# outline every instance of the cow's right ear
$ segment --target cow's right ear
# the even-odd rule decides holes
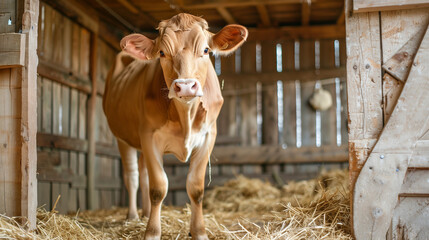
[[[141,34],[131,34],[126,36],[121,40],[120,45],[121,49],[126,52],[139,59],[145,60],[146,59],[151,59],[152,57],[152,51],[154,47],[154,40],[152,40]]]

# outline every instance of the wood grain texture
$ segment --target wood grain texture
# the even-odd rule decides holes
[[[388,239],[414,239],[419,240],[428,239],[429,233],[429,222],[427,221],[427,217],[429,214],[429,209],[427,206],[427,197],[405,197],[399,199],[399,202],[394,214],[392,222],[392,228],[389,232],[387,236]]]
[[[429,7],[429,5],[428,1],[424,0],[369,0],[353,0],[353,11],[356,12],[370,12],[381,11],[396,10],[411,9],[416,8]]]
[[[9,68],[13,67],[24,66],[25,54],[25,35],[17,33],[6,33],[4,34],[0,34],[0,68]]]

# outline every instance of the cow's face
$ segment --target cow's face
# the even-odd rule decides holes
[[[151,59],[159,57],[167,87],[169,88],[169,93],[168,97],[177,99],[181,102],[188,102],[199,97],[203,96],[203,90],[207,77],[207,71],[210,63],[209,54],[211,52],[220,55],[226,55],[235,51],[247,38],[247,29],[239,25],[228,25],[216,34],[210,33],[207,29],[207,23],[204,19],[187,14],[179,14],[168,20],[164,21],[160,23],[159,28],[160,36],[155,40],[151,40],[140,34],[131,34],[122,39],[121,44],[122,49],[140,59]]]

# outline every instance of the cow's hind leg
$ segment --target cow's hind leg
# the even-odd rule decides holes
[[[140,187],[142,195],[142,207],[143,217],[149,217],[150,213],[151,203],[150,204],[149,187],[149,178],[147,168],[143,154],[140,154],[139,161],[140,184]]]
[[[153,141],[151,137],[147,137],[142,142],[142,148],[149,178],[149,195],[151,204],[151,208],[149,218],[146,229],[145,234],[145,240],[160,239],[161,237],[161,220],[160,222],[161,206],[163,201],[167,193],[168,185],[168,179],[163,167],[163,163],[161,151],[158,150]]]
[[[119,139],[118,140],[118,146],[120,153],[122,161],[124,182],[128,192],[129,198],[129,208],[127,218],[130,219],[134,219],[138,218],[137,206],[136,203],[137,199],[138,181],[139,176],[138,169],[137,153],[136,149],[130,146],[126,143]]]

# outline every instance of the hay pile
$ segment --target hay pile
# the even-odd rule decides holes
[[[292,182],[280,188],[276,188],[269,183],[254,179],[249,179],[242,176],[228,182],[224,185],[207,192],[204,201],[204,209],[207,232],[210,239],[336,239],[352,239],[350,234],[349,221],[350,216],[348,186],[348,172],[338,170],[320,174],[318,178],[308,181]],[[131,221],[125,221],[127,208],[115,208],[110,210],[88,211],[71,216],[65,216],[39,209],[37,229],[36,233],[28,233],[12,219],[0,215],[0,239],[140,239],[146,226],[147,219]],[[189,206],[182,208],[163,206],[161,219],[162,229],[162,239],[190,239],[189,232],[190,210]]]

